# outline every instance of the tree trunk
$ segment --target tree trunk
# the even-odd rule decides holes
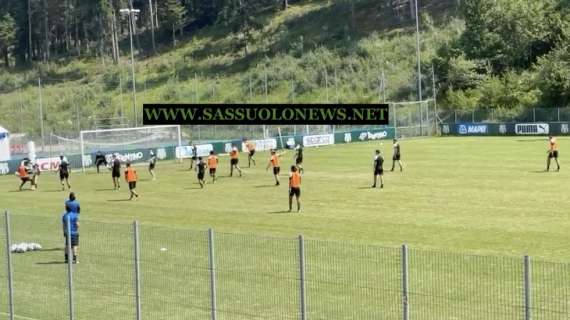
[[[282,9],[285,10],[288,8],[288,0],[282,0]]]
[[[65,0],[64,22],[64,36],[66,55],[69,51],[69,32],[68,28],[69,18],[69,9],[68,11],[69,5],[69,0]]]
[[[32,25],[31,4],[31,0],[28,0],[28,59],[30,63],[31,63],[33,59],[32,44]]]
[[[116,38],[116,31],[114,17],[114,11],[113,13],[113,18],[112,16],[109,22],[109,23],[111,27],[111,37],[113,63],[118,64],[118,50]]]
[[[76,1],[75,6],[76,14],[74,15],[75,23],[74,22],[75,30],[75,34],[74,45],[76,49],[78,57],[81,53],[81,46],[79,36],[79,13],[77,9],[77,3]]]
[[[173,43],[173,47],[177,46],[176,45],[175,30],[175,25],[172,25],[172,29]]]
[[[153,54],[156,54],[155,35],[154,19],[153,10],[152,0],[149,0],[149,14],[151,26],[151,38],[152,42]]]
[[[4,53],[5,67],[8,68],[9,68],[10,64],[9,66],[9,62],[8,49],[6,48],[3,49]]]
[[[154,10],[155,16],[155,26],[158,30],[159,27],[158,12],[158,6],[157,2],[159,1],[155,1],[155,12]]]
[[[44,26],[45,44],[44,61],[48,61],[50,57],[49,52],[49,48],[50,46],[48,32],[49,34],[48,25],[48,13],[47,0],[43,0],[44,18]]]

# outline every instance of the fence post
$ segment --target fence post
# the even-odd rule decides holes
[[[472,110],[472,123],[475,123],[475,110]]]
[[[557,108],[557,117],[559,123],[560,121],[560,108]]]
[[[13,280],[12,261],[11,246],[10,219],[10,215],[7,209],[5,212],[5,225],[6,247],[7,261],[8,283],[8,287],[9,309],[9,320],[14,320],[14,310],[13,287]]]
[[[140,237],[139,222],[135,220],[133,223],[134,239],[134,247],[135,269],[135,292],[136,314],[136,320],[142,320],[141,305],[141,285],[140,262]]]
[[[299,256],[300,278],[300,310],[301,320],[307,320],[306,311],[306,295],[305,272],[305,253],[304,240],[303,235],[299,235]]]
[[[524,259],[524,292],[525,314],[525,320],[532,320],[532,287],[531,264],[531,260],[529,256],[525,254]]]
[[[408,285],[408,247],[405,243],[402,247],[402,292],[403,314],[403,320],[409,320],[409,308]]]
[[[456,125],[457,121],[457,112],[458,111],[454,110],[454,122]]]
[[[214,255],[214,233],[213,229],[208,229],[208,238],[209,258],[210,280],[211,305],[211,319],[216,320],[217,318],[216,285],[216,275],[215,271],[216,269]]]
[[[71,245],[71,220],[69,215],[66,220],[66,227],[67,235],[66,239],[67,245],[66,252],[67,250],[67,258],[68,280],[69,314],[69,319],[72,320],[74,319],[74,314],[73,279],[73,253]]]
[[[533,108],[533,122],[536,122],[536,108]]]

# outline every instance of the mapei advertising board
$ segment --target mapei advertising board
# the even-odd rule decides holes
[[[490,136],[513,135],[523,136],[570,135],[570,122],[543,123],[479,123],[441,124],[440,128],[442,135],[473,136]]]

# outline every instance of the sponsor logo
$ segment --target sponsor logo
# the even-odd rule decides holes
[[[445,126],[444,124],[442,130],[444,134],[449,134],[450,130],[449,125],[445,124]]]
[[[543,123],[530,123],[526,124],[516,124],[515,127],[515,133],[518,135],[541,135],[548,134],[549,132],[549,124]]]
[[[570,130],[569,129],[569,125],[567,124],[561,124],[561,133],[567,134]]]
[[[192,146],[185,146],[181,147],[177,147],[175,150],[177,159],[178,158],[190,158],[194,155],[193,154]],[[209,152],[213,150],[214,149],[212,144],[205,144],[201,145],[196,145],[197,156],[199,156],[203,157],[209,155]],[[166,157],[166,150],[162,148],[164,158],[161,159],[167,158]],[[160,151],[161,149],[160,148],[157,152],[157,158],[159,158]]]
[[[162,160],[166,159],[167,155],[166,153],[166,149],[162,148],[160,148],[156,150],[156,155],[157,159]]]
[[[87,167],[91,166],[93,162],[91,156],[89,155],[82,155],[82,160],[83,166]]]
[[[54,171],[58,169],[60,162],[60,161],[59,157],[53,157],[51,158],[42,158],[36,159],[35,163],[39,166],[40,171]]]
[[[486,125],[459,125],[458,128],[458,133],[462,135],[469,134],[486,134],[488,126]]]
[[[505,124],[500,124],[499,127],[499,133],[504,134],[508,133],[507,132],[507,128]]]
[[[122,162],[132,162],[143,159],[145,157],[144,156],[143,152],[139,151],[140,152],[124,153],[110,153],[105,155],[107,162],[110,163],[112,162],[112,154],[116,154],[118,159]]]
[[[248,140],[255,146],[255,150],[260,151],[275,149],[277,148],[277,140],[275,139],[265,139],[263,140]],[[242,151],[245,152],[247,151],[246,144],[247,141],[242,143]]]
[[[380,132],[373,133],[369,132],[362,132],[359,136],[359,140],[363,141],[368,140],[378,140],[384,138],[388,136],[388,132],[386,131],[382,131]]]
[[[352,139],[352,137],[351,133],[345,133],[344,135],[344,139],[345,143],[350,143]]]
[[[289,148],[294,148],[295,146],[295,139],[291,137],[289,138],[288,138],[286,143]]]
[[[318,135],[304,136],[303,139],[303,145],[307,147],[318,146],[326,145],[330,145],[334,144],[334,135],[332,134],[328,134],[324,135]]]
[[[232,149],[232,144],[230,143],[225,143],[224,145],[224,149],[225,153],[230,153]]]
[[[0,163],[0,175],[7,175],[9,172],[9,168],[8,163]]]

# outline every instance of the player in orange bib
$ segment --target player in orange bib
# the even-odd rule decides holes
[[[236,146],[233,146],[232,150],[230,152],[230,177],[233,176],[233,173],[234,167],[239,173],[240,178],[242,176],[242,172],[241,169],[238,164],[239,162],[239,154],[238,150]]]
[[[30,182],[33,189],[33,181],[30,176],[28,170],[29,170],[26,166],[24,160],[20,165],[17,170],[17,175],[20,177],[21,183],[19,187],[19,190],[22,191],[22,189],[26,182]]]
[[[280,160],[281,154],[279,154],[274,150],[272,150],[270,159],[266,169],[267,171],[271,167],[273,168],[273,172],[276,184],[274,185],[279,186],[280,184],[279,180],[280,166]]]
[[[132,167],[130,162],[127,162],[126,167],[127,167],[125,171],[125,179],[129,186],[130,194],[130,198],[128,199],[132,201],[133,197],[139,197],[138,193],[136,191],[136,185],[138,178],[137,174],[135,169],[133,168]]]
[[[298,170],[297,166],[291,166],[291,171],[289,177],[289,212],[293,211],[292,210],[292,200],[294,195],[296,197],[297,205],[297,212],[301,212],[301,206],[300,201],[301,191],[300,186],[301,188],[301,175],[298,171]]]
[[[216,179],[216,171],[218,163],[218,158],[215,154],[213,150],[212,150],[207,160],[207,165],[209,168],[209,173],[212,179],[212,183],[214,183]]]
[[[551,159],[552,159],[553,157],[556,162],[557,166],[557,171],[561,170],[560,169],[560,166],[558,160],[558,145],[557,140],[554,136],[549,136],[549,148],[547,152],[548,155],[547,160],[547,166],[546,171],[549,171]]]

